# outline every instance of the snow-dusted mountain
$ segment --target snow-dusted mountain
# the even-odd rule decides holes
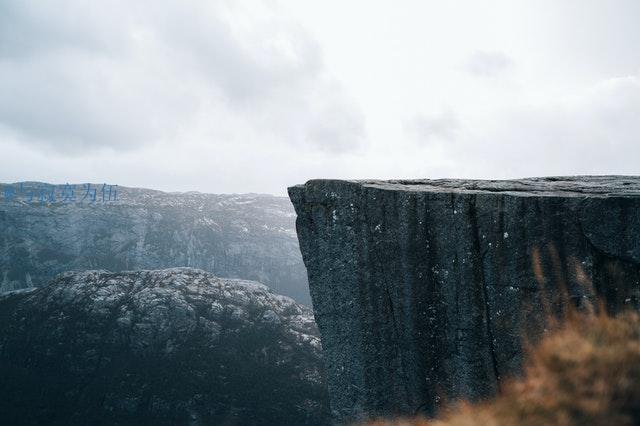
[[[262,282],[280,293],[291,297],[302,303],[310,304],[306,274],[299,250],[295,230],[295,214],[288,198],[261,194],[221,195],[197,193],[170,193],[147,189],[106,186],[113,191],[109,200],[101,185],[51,185],[32,182],[0,184],[0,292],[42,285],[60,272],[75,270],[102,269],[113,271],[178,267],[195,267],[211,272],[220,277],[249,279]]]

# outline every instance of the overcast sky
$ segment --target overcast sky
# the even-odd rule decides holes
[[[163,1],[0,0],[0,181],[97,182],[179,191],[285,193],[285,187],[314,178],[426,178],[449,177],[505,178],[541,175],[594,174],[640,174],[640,1],[590,0],[470,1],[224,1]]]

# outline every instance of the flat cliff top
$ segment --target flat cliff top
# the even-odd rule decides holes
[[[573,176],[528,178],[512,180],[480,180],[458,179],[427,179],[405,180],[334,180],[326,179],[310,180],[306,184],[290,187],[290,193],[319,185],[355,185],[383,190],[443,193],[506,193],[511,195],[530,196],[622,196],[640,197],[640,176],[611,176]]]

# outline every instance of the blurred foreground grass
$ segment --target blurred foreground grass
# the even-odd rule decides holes
[[[389,421],[380,420],[372,422],[369,426],[445,426],[562,425],[640,425],[640,317],[637,313],[629,312],[614,316],[603,313],[582,312],[569,312],[564,321],[553,323],[550,331],[536,345],[529,348],[523,377],[504,384],[499,395],[493,400],[475,404],[463,402],[450,405],[437,419],[412,418]]]

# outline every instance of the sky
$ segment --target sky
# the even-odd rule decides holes
[[[33,180],[53,183],[96,182],[177,191],[285,194],[287,186],[318,178],[352,179],[437,178],[511,178],[552,175],[595,174],[640,174],[640,2],[633,0],[383,1],[225,0],[206,1],[128,0],[0,0],[0,183]]]

